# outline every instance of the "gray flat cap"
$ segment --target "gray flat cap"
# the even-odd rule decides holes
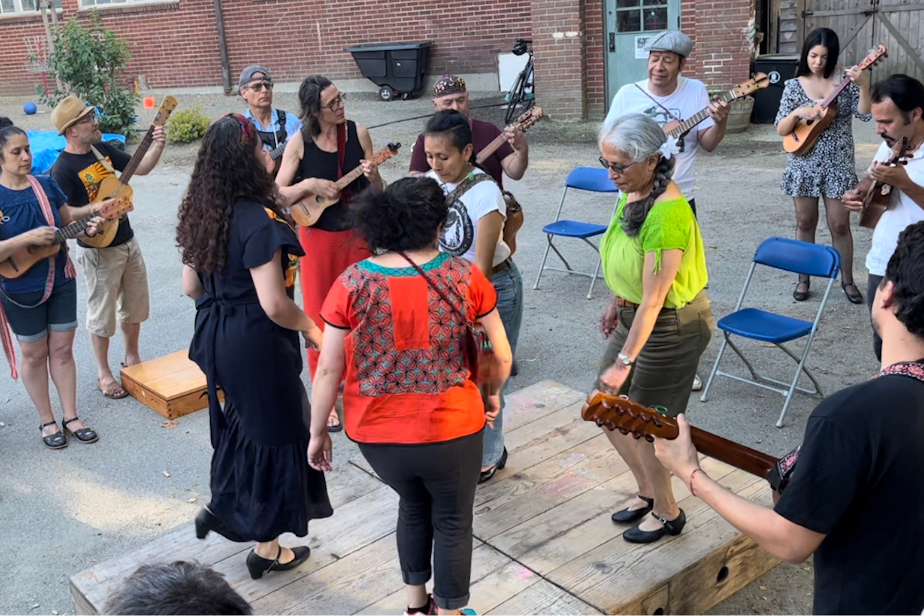
[[[673,52],[685,58],[689,56],[693,48],[693,42],[688,36],[678,31],[668,30],[654,37],[647,42],[644,49],[648,51],[666,51]]]

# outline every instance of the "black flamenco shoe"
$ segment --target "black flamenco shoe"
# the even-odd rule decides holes
[[[249,540],[228,529],[222,521],[218,518],[207,508],[203,508],[196,517],[195,522],[196,535],[198,539],[205,539],[209,532],[213,531],[231,541],[241,543]]]
[[[684,511],[681,509],[680,514],[675,520],[666,520],[653,513],[651,515],[663,525],[660,529],[653,531],[646,531],[640,530],[638,526],[631,528],[623,533],[623,538],[630,543],[646,544],[655,542],[667,535],[677,536],[681,533],[685,525],[686,519]]]
[[[497,470],[501,470],[505,468],[508,457],[508,453],[505,446],[502,455],[496,464],[488,470],[481,472],[479,477],[478,484],[482,484],[492,479]]]
[[[618,511],[612,514],[611,518],[614,523],[627,523],[634,522],[641,519],[652,510],[654,499],[652,498],[645,497],[639,494],[638,498],[646,502],[647,506],[640,509],[632,510],[628,508]]]
[[[246,559],[246,564],[252,579],[260,579],[266,573],[273,571],[286,571],[297,568],[309,558],[310,554],[310,547],[304,546],[290,548],[293,552],[294,556],[293,560],[283,564],[279,563],[279,557],[283,551],[280,545],[276,558],[272,560],[263,558],[257,555],[254,550],[251,550]]]

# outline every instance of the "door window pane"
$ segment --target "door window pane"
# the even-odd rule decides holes
[[[662,7],[660,8],[646,8],[643,10],[645,18],[644,21],[644,31],[667,30],[668,12],[667,7]]]
[[[0,13],[7,14],[16,12],[15,0],[0,0]]]
[[[641,11],[637,10],[630,10],[617,12],[617,32],[637,32],[642,31],[641,24]]]
[[[617,8],[625,8],[638,7],[640,4],[640,0],[617,0],[616,4]]]

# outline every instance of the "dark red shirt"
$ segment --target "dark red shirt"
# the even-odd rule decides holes
[[[475,156],[503,132],[493,124],[485,121],[470,119],[470,123],[472,130],[472,138]],[[504,142],[495,152],[481,164],[484,169],[503,189],[503,169],[501,163],[505,158],[515,152],[508,142]],[[418,138],[413,148],[410,166],[410,171],[428,172],[431,168],[427,161],[424,146],[424,135],[422,132]]]

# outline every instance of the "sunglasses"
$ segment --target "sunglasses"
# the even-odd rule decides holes
[[[265,81],[253,83],[247,86],[250,89],[255,92],[260,92],[264,90],[264,87],[268,91],[272,91],[274,86],[273,82]]]
[[[340,93],[337,97],[328,104],[321,106],[328,109],[333,112],[339,108],[345,105],[346,93]]]
[[[621,165],[607,161],[602,155],[599,159],[600,164],[605,168],[609,170],[618,175],[622,175],[631,167],[637,163],[633,162],[627,165]]]

